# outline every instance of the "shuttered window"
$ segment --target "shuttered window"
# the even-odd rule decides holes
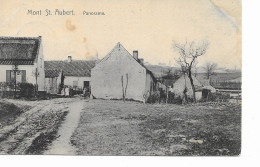
[[[10,70],[6,70],[6,82],[9,83],[11,82],[11,71]]]
[[[25,83],[26,81],[26,70],[18,70],[16,73],[16,82],[18,83],[22,83],[20,82]],[[6,70],[6,81],[7,83],[14,82],[15,82],[15,75],[14,71],[10,70]]]
[[[25,83],[26,81],[26,70],[22,70],[22,82]]]

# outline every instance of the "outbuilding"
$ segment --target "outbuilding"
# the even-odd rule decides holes
[[[177,97],[179,97],[183,99],[185,94],[184,93],[185,87],[186,89],[186,94],[188,98],[193,98],[193,92],[191,84],[189,79],[187,75],[182,75],[173,85],[172,91],[177,99]],[[202,98],[202,90],[203,86],[200,82],[196,77],[192,76],[193,81],[195,88],[195,92],[196,100],[198,100]]]
[[[93,98],[111,99],[124,99],[140,101],[145,102],[150,95],[155,91],[156,87],[156,80],[151,71],[146,68],[143,63],[143,59],[138,59],[138,51],[133,51],[133,56],[125,49],[121,43],[117,43],[115,47],[91,70],[91,84],[92,82],[91,90],[91,94]]]
[[[74,92],[77,91],[82,93],[84,88],[88,89],[89,90],[90,89],[91,75],[91,69],[95,66],[96,60],[72,60],[72,56],[68,56],[68,60],[60,61],[62,60],[45,61],[45,71],[52,70],[62,70],[64,78],[64,86],[67,86],[73,88]]]

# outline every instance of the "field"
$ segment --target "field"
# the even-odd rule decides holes
[[[163,104],[145,104],[137,102],[127,101],[126,102],[113,100],[88,100],[80,98],[60,98],[55,99],[36,101],[10,100],[0,101],[0,154],[68,154],[72,155],[76,154],[81,155],[164,155],[168,156],[191,155],[239,155],[241,150],[241,105],[225,103],[204,103],[185,105]]]
[[[176,155],[203,155],[239,155],[241,150],[241,106],[227,103],[218,104],[204,103],[184,106],[182,105],[176,105],[154,104],[154,105],[131,102],[96,100],[91,100],[86,106],[84,110],[81,114],[80,122],[71,139],[71,143],[77,148],[77,154],[84,155],[165,155],[169,156]]]

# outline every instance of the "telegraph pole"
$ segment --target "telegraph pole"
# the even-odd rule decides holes
[[[38,69],[37,67],[35,72],[36,82],[36,97],[38,97],[38,84],[37,79],[39,74],[38,73]]]
[[[16,85],[16,74],[18,70],[18,66],[19,65],[15,64],[12,71],[14,72],[14,84],[15,92],[14,97],[16,100],[16,88],[17,90]]]

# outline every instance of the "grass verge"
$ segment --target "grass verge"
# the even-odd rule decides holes
[[[128,102],[97,100],[91,100],[88,107],[82,112],[79,125],[71,138],[73,143],[77,149],[79,155],[145,155],[188,156],[210,156],[227,155],[232,156],[239,155],[241,151],[241,105],[237,105],[228,103],[201,103],[189,105],[153,104],[144,104],[133,102]]]

